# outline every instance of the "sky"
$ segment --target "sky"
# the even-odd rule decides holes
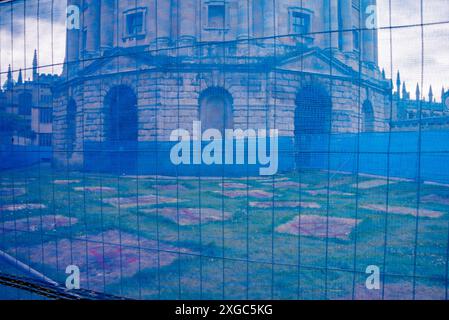
[[[423,0],[422,19],[421,15],[421,0],[391,0],[391,26],[406,26],[419,25],[414,27],[400,28],[393,28],[390,35],[390,29],[383,29],[390,25],[390,9],[389,0],[377,0],[378,10],[379,40],[379,66],[385,68],[387,77],[391,78],[391,72],[393,68],[394,82],[396,84],[396,72],[400,70],[402,80],[406,82],[406,86],[412,97],[415,97],[416,84],[423,82],[424,91],[420,90],[427,97],[430,84],[438,102],[441,97],[441,91],[443,84],[447,91],[449,87],[449,0]],[[425,26],[421,29],[421,20]]]
[[[449,90],[449,23],[441,23],[449,20],[449,0],[423,0],[422,18],[425,25],[421,29],[421,0],[377,0],[379,35],[379,67],[385,69],[386,75],[390,78],[392,73],[395,84],[397,70],[401,71],[401,80],[405,81],[408,90],[415,96],[416,83],[423,84],[424,89],[423,94],[427,95],[429,87],[432,83],[434,95],[439,101],[442,86]],[[59,0],[15,0],[13,5],[12,24],[11,23],[11,4],[0,4],[0,83],[5,82],[8,65],[11,65],[17,79],[18,70],[31,68],[34,49],[39,49],[39,64],[41,73],[61,73],[65,52],[65,1]],[[31,76],[31,71],[27,70],[23,72],[25,80]],[[392,26],[409,26],[407,27],[388,29],[390,18]]]
[[[17,0],[13,2],[13,8],[11,11],[11,3],[0,4],[0,53],[1,83],[3,84],[6,79],[6,74],[9,64],[13,68],[15,80],[17,76],[19,68],[25,69],[23,75],[25,79],[30,78],[32,74],[31,70],[34,50],[38,48],[39,54],[39,66],[43,66],[40,70],[41,73],[61,73],[65,52],[65,1],[59,0]]]

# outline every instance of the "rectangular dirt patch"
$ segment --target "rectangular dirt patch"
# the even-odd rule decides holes
[[[249,197],[261,199],[270,198],[272,197],[272,193],[267,192],[262,190],[225,190],[224,192],[220,191],[216,191],[216,193],[218,193],[230,198],[240,198]]]
[[[21,219],[13,221],[7,221],[3,223],[0,223],[0,234],[3,230],[6,233],[17,231],[22,232],[39,232],[52,231],[58,229],[56,228],[68,227],[77,223],[79,221],[75,218],[71,218],[64,216],[58,215],[54,216],[50,215],[46,215],[41,217],[34,217]]]
[[[421,201],[427,203],[439,204],[442,205],[449,206],[449,197],[445,197],[436,195],[429,195],[422,197]]]
[[[248,185],[243,183],[226,182],[224,183],[219,183],[220,187],[222,187],[226,189],[247,189]]]
[[[280,181],[276,182],[267,182],[261,183],[265,186],[277,189],[284,189],[289,188],[287,189],[292,189],[296,190],[302,188],[306,188],[309,186],[306,184],[304,184],[292,181]]]
[[[218,210],[209,208],[178,208],[160,208],[162,209],[157,209],[141,210],[146,213],[158,214],[170,220],[175,223],[178,223],[179,218],[179,225],[183,226],[204,224],[212,222],[216,222],[225,221],[231,219],[232,215],[228,212],[223,212],[222,210]]]
[[[115,188],[100,186],[91,186],[89,187],[75,187],[74,190],[78,192],[99,193],[111,193],[116,191],[116,189]]]
[[[154,188],[159,190],[160,191],[170,191],[174,192],[181,191],[187,191],[188,189],[184,186],[180,184],[158,184],[160,185],[155,185]]]
[[[335,196],[354,196],[354,194],[352,193],[348,193],[339,191],[323,189],[318,189],[320,190],[311,190],[305,191],[308,193],[313,196],[328,196],[326,195]]]
[[[82,182],[79,180],[73,179],[70,179],[66,180],[56,180],[55,179],[54,184],[59,185],[63,185],[76,184]]]
[[[394,214],[403,215],[408,215],[416,217],[417,215],[417,208],[404,207],[400,206],[388,206],[388,211],[386,205],[381,205],[372,204],[361,206],[361,208],[374,211],[382,212],[386,212]],[[438,218],[443,215],[443,212],[431,210],[423,209],[421,208],[419,211],[419,217]]]
[[[276,228],[277,232],[281,233],[322,238],[332,238],[342,240],[348,240],[351,232],[360,221],[354,219],[330,217],[311,215],[302,215],[296,217],[292,220]]]
[[[397,182],[395,181],[389,181],[382,179],[373,179],[375,180],[371,180],[360,182],[357,184],[353,184],[352,187],[364,190],[385,186],[389,183],[389,184],[393,184]]]
[[[322,207],[317,203],[315,202],[310,202],[288,201],[274,201],[274,203],[270,201],[266,201],[264,202],[251,202],[249,203],[250,207],[264,209],[269,209],[274,207],[275,208],[297,208],[302,207],[300,208],[318,209]]]
[[[178,199],[153,195],[147,195],[145,196],[141,196],[125,197],[105,199],[104,202],[108,204],[112,205],[116,207],[126,208],[130,208],[140,206],[163,204],[177,203]]]
[[[176,246],[142,238],[116,230],[112,230],[96,235],[90,235],[85,239],[63,239],[56,242],[49,242],[29,248],[23,247],[18,249],[19,256],[27,257],[31,253],[30,260],[36,263],[44,263],[53,267],[59,266],[60,272],[63,272],[68,265],[75,265],[79,267],[81,272],[81,287],[97,290],[103,290],[103,282],[110,284],[119,282],[121,278],[133,277],[140,270],[161,268],[171,264],[179,258],[178,252],[187,254],[192,252],[188,249],[176,247]]]
[[[45,205],[41,204],[6,204],[8,205],[4,205],[0,206],[0,212],[3,211],[13,212],[17,211],[28,210],[32,210],[45,209],[46,207]]]

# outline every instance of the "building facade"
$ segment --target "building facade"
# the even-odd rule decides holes
[[[430,86],[429,91],[426,98],[421,92],[419,84],[416,85],[414,97],[408,90],[405,82],[401,83],[400,74],[398,71],[396,83],[396,91],[393,95],[393,109],[394,111],[391,124],[392,131],[405,131],[428,130],[440,130],[449,128],[449,92],[442,88],[438,103],[436,95],[433,92],[432,86]]]
[[[319,0],[315,1],[293,0],[119,0],[71,0],[69,9],[80,14],[80,26],[67,31],[67,50],[63,82],[55,89],[54,118],[54,165],[108,171],[115,169],[124,172],[177,172],[169,160],[170,134],[179,127],[191,131],[193,122],[201,120],[203,129],[277,129],[279,133],[280,170],[292,170],[299,165],[296,154],[300,144],[307,142],[307,134],[352,133],[388,130],[391,105],[391,84],[379,71],[377,57],[377,30],[365,27],[372,16],[376,0]],[[181,173],[191,172],[183,169]]]
[[[15,78],[10,66],[7,76],[7,79],[0,94],[0,110],[8,114],[17,116],[24,125],[19,125],[20,129],[13,133],[12,139],[8,138],[9,141],[3,141],[3,143],[10,143],[14,145],[48,147],[52,147],[53,99],[52,88],[59,79],[59,76],[39,73],[37,52],[35,50],[33,59],[32,76],[28,79],[24,79],[22,70],[19,70]]]

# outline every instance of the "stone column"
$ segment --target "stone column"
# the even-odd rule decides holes
[[[254,31],[254,36],[257,38],[263,37],[263,31],[264,27],[263,18],[264,14],[263,13],[264,4],[262,0],[251,0],[251,15],[253,24],[252,27],[253,33]]]
[[[341,0],[341,9],[342,25],[342,29],[345,30],[351,30],[343,32],[343,36],[342,37],[343,41],[342,46],[343,44],[343,48],[342,48],[344,52],[353,52],[354,48],[353,47],[353,35],[352,28],[353,30],[352,11],[353,11],[352,6],[352,0]]]
[[[76,27],[82,27],[79,25],[74,25],[73,28],[67,30],[66,58],[67,65],[67,69],[69,77],[75,73],[77,69],[78,64],[80,51],[79,47],[80,29]],[[69,0],[68,3],[68,14],[79,14],[79,18],[81,15],[81,0]],[[73,9],[75,11],[70,11],[69,9]],[[76,6],[72,8],[71,6]]]
[[[178,43],[177,45],[181,47],[186,46],[193,46],[196,41],[196,22],[197,0],[182,0],[178,2],[179,4],[179,16],[178,27],[179,31],[178,36]],[[193,51],[193,47],[187,48],[179,49],[179,54],[191,54]]]
[[[377,11],[376,13],[376,28],[372,30],[373,32],[373,52],[374,64],[377,65],[378,65],[378,27],[377,22],[378,24],[377,15]],[[376,9],[377,10],[377,0],[371,0],[372,4]]]
[[[378,29],[374,29],[376,30],[373,30],[374,35],[373,40],[373,52],[374,62],[377,66],[379,62],[378,42]]]
[[[87,0],[88,7],[85,18],[85,24],[87,29],[86,48],[86,53],[89,55],[94,55],[99,52],[100,42],[100,24],[101,20],[100,13],[100,3],[98,3],[98,0]]]
[[[238,54],[242,56],[247,56],[249,53],[248,41],[245,40],[250,38],[252,30],[250,29],[252,25],[253,20],[251,15],[252,9],[251,3],[248,3],[252,0],[241,0],[238,4],[238,19],[237,38],[238,42],[237,43]]]
[[[157,0],[156,5],[157,3],[157,9],[156,11],[157,15],[155,20],[156,24],[156,37],[155,41],[158,48],[165,48],[169,46],[171,35],[171,23],[172,9],[170,0]]]
[[[275,18],[275,12],[274,1],[272,0],[265,0],[263,9],[264,20],[263,18],[264,24],[264,37],[271,37],[275,35],[276,34],[274,16]]]
[[[100,41],[101,51],[103,52],[113,47],[114,35],[114,24],[115,0],[101,0],[101,36]]]
[[[340,32],[339,23],[339,0],[330,0],[330,14],[329,29],[332,33],[329,34],[330,43],[330,47],[333,49],[338,49],[339,47],[339,36]]]
[[[251,25],[251,21],[250,6],[249,0],[240,0],[238,4],[238,22],[237,39],[245,39],[249,38],[251,32],[249,28]]]
[[[376,58],[377,56],[377,28],[370,28],[371,26],[367,21],[372,18],[369,16],[373,13],[369,10],[369,6],[377,5],[375,0],[362,0],[362,4],[360,9],[363,18],[361,27],[363,31],[362,34],[362,57],[363,61],[370,63],[377,64]]]

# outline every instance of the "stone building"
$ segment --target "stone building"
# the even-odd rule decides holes
[[[280,170],[292,170],[298,166],[296,154],[301,143],[306,143],[308,134],[349,133],[387,130],[391,105],[391,86],[379,70],[377,58],[377,30],[365,27],[372,16],[376,0],[225,0],[101,0],[69,0],[70,15],[80,13],[80,27],[67,30],[67,50],[63,82],[55,89],[54,130],[54,165],[105,171],[138,172],[192,173],[191,168],[176,168],[170,164],[169,151],[173,144],[169,140],[172,131],[179,128],[191,130],[193,121],[202,120],[202,128],[278,129],[279,133]]]
[[[48,147],[52,147],[52,130],[53,100],[52,87],[59,79],[57,75],[43,74],[39,72],[37,52],[35,50],[32,69],[32,75],[30,79],[24,79],[22,70],[18,70],[15,78],[10,66],[7,75],[7,79],[3,86],[3,92],[0,91],[0,110],[12,114],[14,114],[26,121],[27,125],[26,128],[21,128],[23,132],[16,132],[11,142],[16,145]]]
[[[411,94],[407,89],[406,83],[401,81],[399,72],[398,71],[396,83],[396,90],[393,95],[393,113],[391,125],[393,131],[403,131],[430,130],[449,129],[449,92],[442,88],[441,92],[441,96],[437,99],[433,92],[432,86],[430,86],[429,91],[426,98],[422,93],[419,84],[416,85],[415,93],[413,99]]]

